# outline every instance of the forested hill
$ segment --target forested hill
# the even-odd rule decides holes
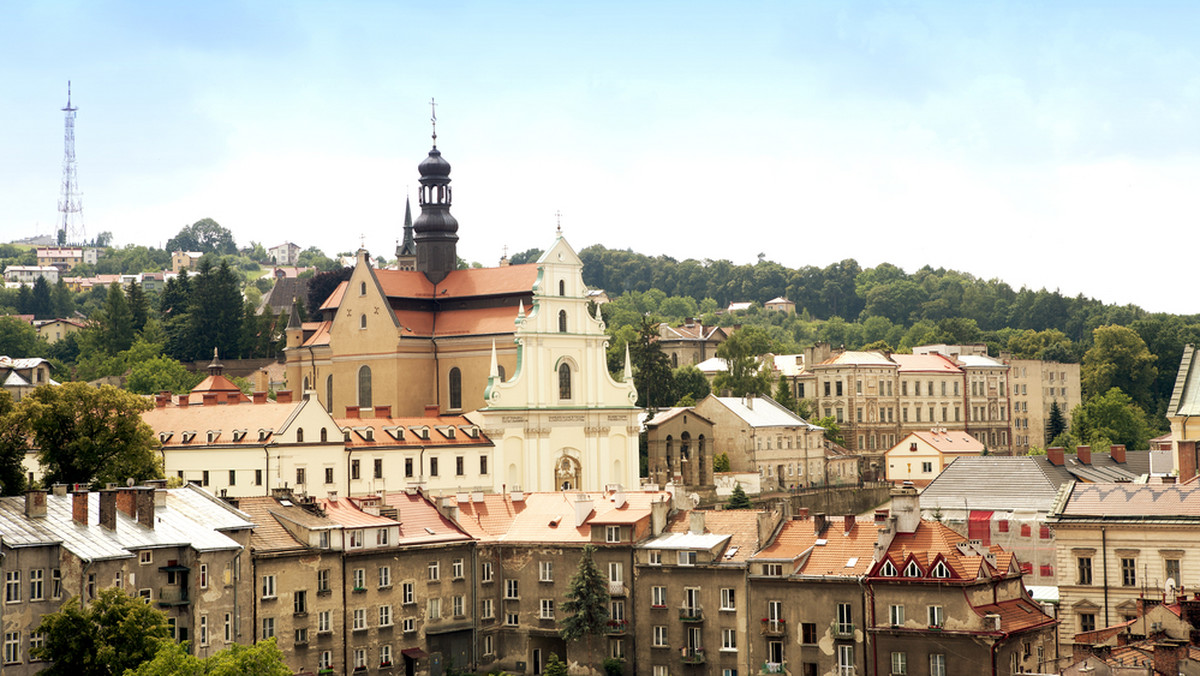
[[[613,338],[611,351],[621,350],[643,317],[676,322],[688,316],[701,316],[706,324],[761,326],[769,335],[776,353],[798,351],[820,339],[850,349],[877,347],[904,352],[919,344],[985,342],[993,355],[1007,349],[1014,357],[1083,363],[1085,397],[1100,394],[1117,385],[1161,424],[1185,343],[1200,342],[1200,317],[1150,313],[1134,305],[1114,305],[1081,296],[1065,297],[1057,291],[1014,289],[1003,281],[979,279],[970,274],[928,266],[909,274],[889,263],[865,269],[851,258],[820,268],[812,265],[794,270],[768,260],[738,266],[727,260],[679,260],[594,245],[580,251],[584,281],[592,288],[604,289],[612,301],[602,310]],[[781,295],[796,303],[797,315],[761,311],[761,304]],[[732,316],[716,312],[739,300],[758,304],[748,312]]]

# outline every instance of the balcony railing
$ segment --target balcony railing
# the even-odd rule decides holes
[[[784,635],[786,627],[784,619],[763,618],[761,632],[763,636],[772,637],[780,637]]]
[[[162,606],[167,606],[186,605],[190,603],[186,588],[179,586],[160,587],[158,604]]]
[[[785,662],[771,662],[763,662],[759,673],[763,675],[774,674],[789,674]]]
[[[684,664],[704,664],[706,661],[704,650],[702,647],[694,648],[689,648],[685,647],[681,649],[681,659]]]
[[[702,606],[685,606],[680,607],[679,617],[683,622],[702,622],[704,618],[703,617]]]
[[[607,622],[606,630],[606,634],[612,636],[619,636],[623,635],[627,632],[628,624],[628,620],[611,620]]]
[[[611,597],[624,597],[628,595],[627,589],[623,582],[617,581],[610,581],[608,586],[609,588],[609,593]]]
[[[855,629],[855,625],[852,623],[834,622],[831,625],[831,633],[836,638],[853,638]],[[838,676],[841,676],[840,671]]]

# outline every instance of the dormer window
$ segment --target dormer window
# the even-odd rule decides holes
[[[906,567],[904,573],[904,577],[917,578],[922,577],[922,573],[915,561],[910,561]]]
[[[258,441],[263,442],[261,441],[266,441],[268,437],[272,434],[272,430],[264,429],[259,429],[258,436]]]
[[[950,575],[948,567],[944,561],[940,561],[933,567],[932,576],[935,578],[949,578]]]
[[[163,432],[158,435],[161,443],[165,444],[173,435],[173,433]]]
[[[384,431],[388,433],[392,438],[398,441],[404,441],[404,428],[397,426],[395,427],[383,427]]]
[[[221,433],[220,431],[213,431],[209,430],[206,435],[207,443],[214,443],[219,437]]]
[[[684,550],[677,553],[677,563],[681,566],[695,566],[697,558],[694,550]]]
[[[880,575],[888,577],[894,577],[899,573],[894,565],[890,560],[886,560],[880,570]]]
[[[194,439],[197,433],[194,431],[186,431],[182,433],[182,443],[187,444],[193,439]]]
[[[783,577],[783,568],[782,564],[776,563],[767,563],[763,565],[762,572],[764,576]]]

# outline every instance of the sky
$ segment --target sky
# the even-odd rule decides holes
[[[149,3],[144,1],[0,2],[0,242],[54,232],[63,166],[63,113],[68,79],[76,112],[76,152],[86,234],[112,232],[115,243],[162,246],[182,227],[208,216],[232,231],[240,245],[289,241],[333,254],[361,246],[392,259],[408,195],[416,199],[417,165],[430,149],[430,99],[436,99],[438,146],[450,163],[461,258],[493,266],[503,253],[550,246],[558,223],[576,250],[595,244],[653,255],[752,263],[761,254],[788,267],[821,266],[854,257],[864,268],[888,262],[912,272],[926,265],[955,269],[983,278],[1165,312],[1198,313],[1192,277],[1200,170],[1200,2],[623,2],[412,2],[402,1]]]

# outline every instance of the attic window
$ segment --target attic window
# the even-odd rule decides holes
[[[944,561],[939,561],[935,566],[932,572],[932,576],[936,578],[949,578],[950,576],[948,568]]]
[[[732,559],[737,553],[740,547],[736,546],[732,546],[725,552],[724,557],[727,560]]]
[[[197,436],[195,431],[184,431],[182,434],[182,443],[188,443]]]
[[[460,427],[460,428],[466,436],[472,439],[479,439],[479,427],[471,425],[473,426],[464,426]]]
[[[404,428],[397,426],[395,427],[383,427],[384,431],[390,435],[394,439],[400,441],[404,441]]]
[[[220,431],[213,431],[209,430],[206,435],[207,443],[212,443],[216,441],[219,437],[221,433]]]
[[[234,430],[232,434],[232,439],[234,442],[238,442],[245,438],[248,430]]]
[[[260,428],[258,432],[258,441],[265,441],[274,431],[270,429],[264,429]]]
[[[410,427],[410,429],[418,439],[425,440],[429,440],[429,436],[430,432],[428,427]]]
[[[344,440],[344,441],[348,442],[351,441],[351,428],[347,428],[343,430]]]
[[[440,426],[436,428],[445,438],[450,439],[455,439],[455,428],[452,426]]]
[[[158,435],[160,442],[165,444],[168,440],[172,438],[173,433],[163,432]]]
[[[916,578],[922,577],[921,570],[914,560],[910,562],[905,569],[904,574],[905,577]]]
[[[852,568],[856,565],[858,561],[858,557],[850,557],[847,561],[845,565],[846,568]]]
[[[435,534],[435,531],[431,528],[427,526],[428,527],[424,527],[424,529],[428,534],[433,535]]]
[[[890,560],[886,560],[880,570],[880,574],[884,576],[893,577],[897,576],[897,569]]]

